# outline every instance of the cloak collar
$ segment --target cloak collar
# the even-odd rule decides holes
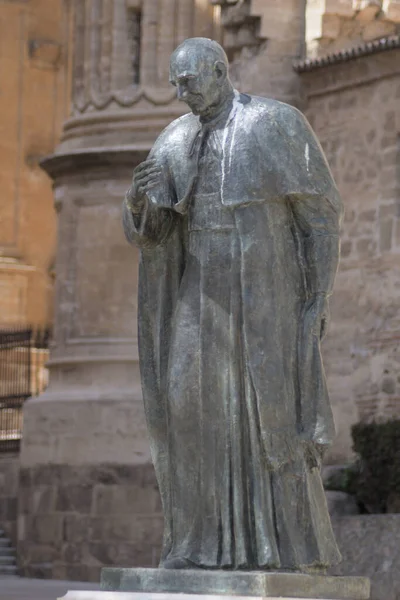
[[[193,165],[193,174],[189,182],[188,187],[184,196],[179,202],[174,205],[174,210],[185,215],[188,209],[189,201],[198,177],[198,163],[203,145],[210,131],[216,128],[222,124],[223,134],[223,154],[225,154],[225,148],[228,137],[228,130],[231,123],[243,109],[244,104],[241,100],[241,94],[235,89],[232,101],[231,98],[218,113],[214,118],[203,123],[198,118],[198,127],[189,150],[189,160],[191,160]]]

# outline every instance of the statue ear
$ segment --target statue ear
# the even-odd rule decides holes
[[[216,61],[214,64],[214,71],[216,75],[219,82],[222,83],[224,82],[227,76],[227,68],[223,61]]]

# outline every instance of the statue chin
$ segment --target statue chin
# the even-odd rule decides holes
[[[210,108],[209,106],[201,106],[200,103],[190,102],[185,102],[191,111],[195,116],[205,116],[209,112]]]
[[[188,106],[193,114],[197,116],[201,115],[204,111],[202,111],[197,107],[192,105],[192,106],[188,104]]]

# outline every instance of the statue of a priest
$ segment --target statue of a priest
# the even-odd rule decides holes
[[[335,434],[319,346],[326,330],[328,304],[339,259],[339,229],[342,213],[340,197],[320,146],[305,118],[295,108],[277,101],[238,93],[229,81],[227,56],[220,45],[203,37],[184,41],[171,56],[170,81],[192,112],[172,122],[160,135],[147,160],[135,168],[132,185],[124,200],[124,226],[127,239],[141,249],[139,293],[139,347],[143,394],[153,457],[166,519],[161,568],[197,568],[302,570],[323,568],[341,560],[332,531],[320,475],[321,456]]]

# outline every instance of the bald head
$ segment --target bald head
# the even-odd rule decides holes
[[[179,65],[188,64],[196,68],[211,68],[216,62],[220,62],[224,64],[227,72],[228,70],[228,60],[225,52],[221,45],[215,41],[207,38],[191,38],[186,40],[176,48],[170,59],[171,69]]]
[[[177,87],[177,93],[178,99],[186,102],[194,114],[205,116],[221,103],[227,95],[232,93],[233,89],[228,77],[228,60],[225,52],[221,46],[213,40],[206,38],[191,38],[186,40],[173,52],[170,62],[170,82]]]

